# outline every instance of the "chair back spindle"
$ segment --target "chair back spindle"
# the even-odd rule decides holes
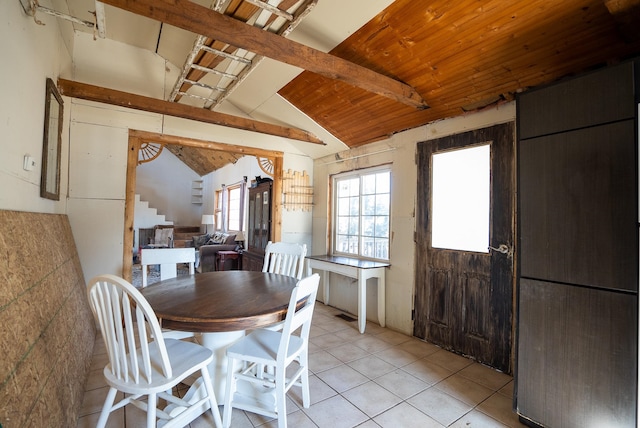
[[[111,363],[110,369],[113,375],[120,379],[127,381],[152,383],[152,367],[150,347],[156,347],[161,359],[153,364],[160,364],[161,371],[165,377],[172,377],[172,372],[164,341],[160,340],[150,341],[150,337],[157,338],[162,336],[160,325],[151,308],[137,289],[127,282],[118,277],[111,275],[103,275],[109,281],[98,281],[89,291],[89,300],[99,325]]]
[[[307,249],[306,244],[300,244],[269,241],[265,249],[265,255],[262,272],[267,272],[281,274],[293,277],[300,280],[302,278],[305,258]]]

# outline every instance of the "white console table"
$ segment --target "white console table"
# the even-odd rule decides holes
[[[357,279],[358,283],[358,324],[360,333],[364,333],[366,324],[366,289],[367,279],[372,278],[377,278],[378,296],[378,318],[381,326],[385,327],[385,270],[391,264],[347,257],[326,255],[306,256],[308,275],[311,275],[313,269],[337,273],[349,277]],[[324,303],[329,305],[329,274],[323,275]]]

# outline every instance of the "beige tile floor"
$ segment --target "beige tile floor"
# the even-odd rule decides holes
[[[314,315],[310,343],[310,363],[311,407],[303,409],[299,388],[291,389],[287,404],[288,426],[293,428],[318,427],[336,428],[349,427],[418,427],[422,428],[441,427],[523,427],[512,409],[513,379],[509,376],[424,342],[379,326],[374,323],[367,323],[365,335],[357,331],[357,322],[344,320],[336,316],[342,312],[318,302]],[[78,428],[95,426],[107,390],[101,372],[108,359],[100,338],[96,343],[92,367],[78,424]],[[131,405],[109,416],[107,427],[144,427],[144,414]],[[277,427],[276,421],[254,414],[234,409],[231,428]],[[192,428],[213,426],[212,415],[208,412],[190,424]]]

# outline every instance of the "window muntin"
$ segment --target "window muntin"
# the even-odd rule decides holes
[[[334,216],[333,253],[338,254],[351,255],[374,259],[389,260],[390,212],[390,186],[391,174],[389,168],[377,168],[358,171],[339,175],[334,178]]]

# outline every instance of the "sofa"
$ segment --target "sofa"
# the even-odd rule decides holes
[[[236,249],[237,245],[235,241],[236,234],[232,232],[228,233],[217,232],[212,235],[207,234],[203,235],[193,236],[192,241],[193,247],[195,247],[199,254],[199,261],[198,272],[210,272],[216,270],[216,256],[219,251],[232,251]]]

